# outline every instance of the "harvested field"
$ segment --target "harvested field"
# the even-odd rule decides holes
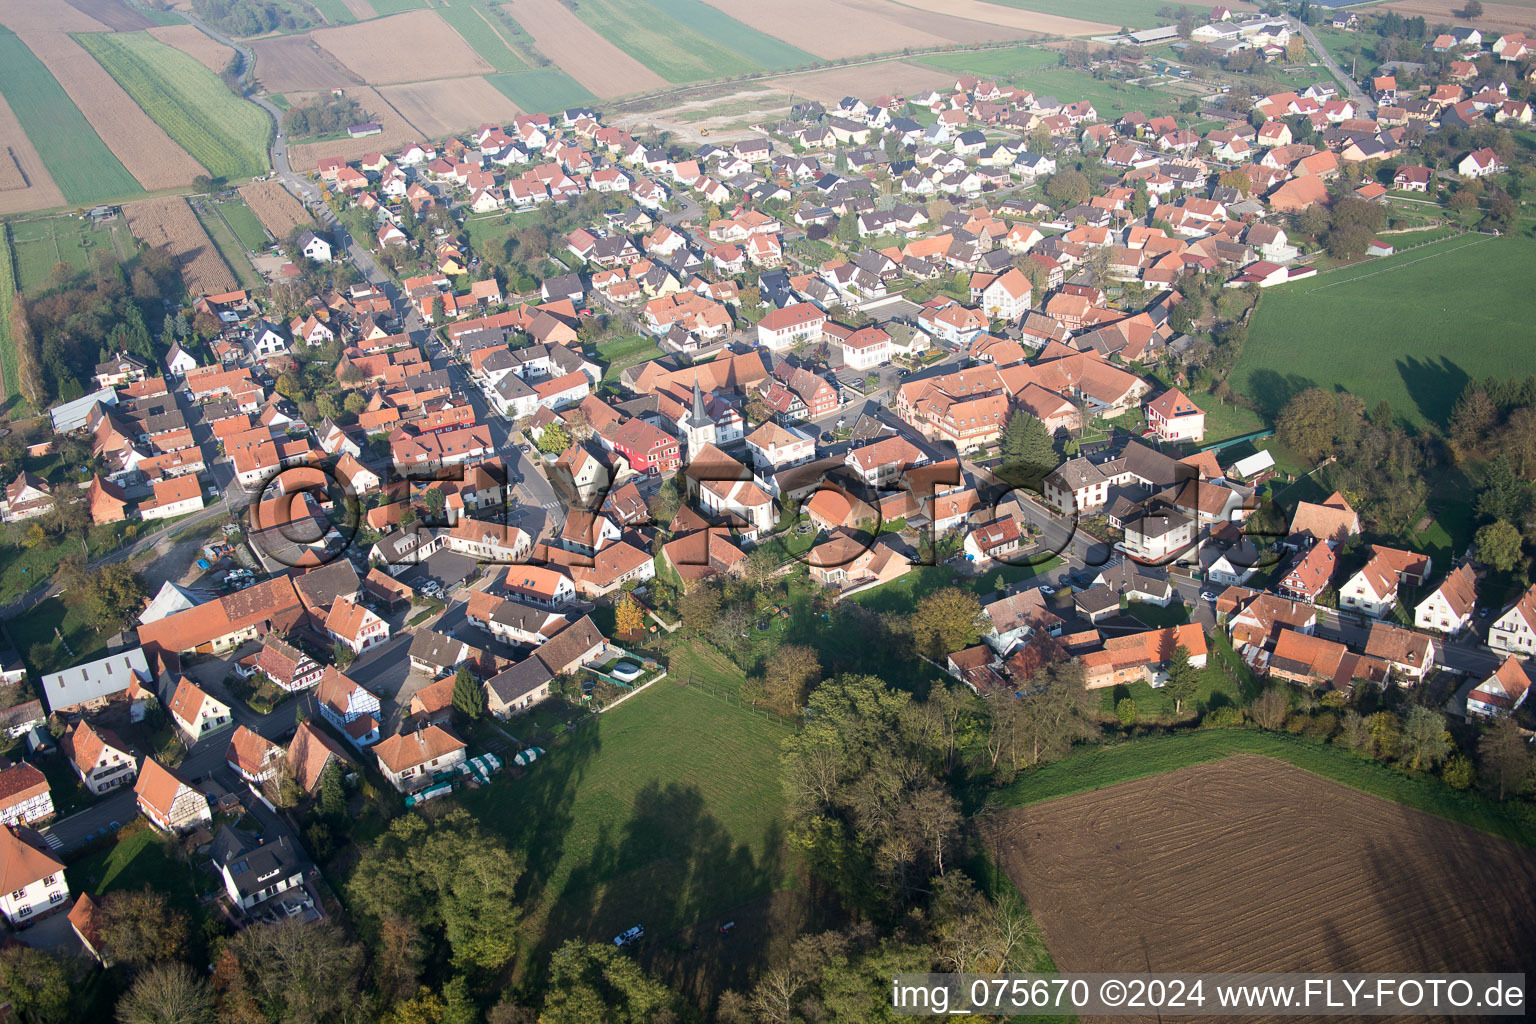
[[[333,156],[348,160],[357,160],[367,153],[396,151],[411,142],[429,138],[424,133],[404,118],[376,90],[363,86],[348,87],[348,95],[356,99],[383,128],[383,134],[356,139],[347,138],[331,141],[298,144],[289,146],[289,159],[294,169],[301,172],[313,169],[321,158]]]
[[[154,23],[122,0],[68,0],[68,4],[106,26],[114,32],[126,32],[139,30],[151,27]]]
[[[892,94],[910,94],[929,88],[944,88],[954,86],[954,73],[898,61],[863,66],[831,69],[775,79],[777,85],[797,96],[814,98],[825,103],[836,103],[845,96],[870,96]]]
[[[93,32],[109,31],[108,27],[64,0],[31,0],[23,3],[8,3],[0,6],[0,23],[20,34],[26,31]]]
[[[18,33],[26,44],[46,66],[111,151],[146,190],[152,191],[184,185],[207,170],[177,145],[78,42],[61,31]]]
[[[399,113],[425,136],[436,138],[486,123],[501,124],[509,121],[522,112],[509,98],[481,77],[381,87],[378,91]]]
[[[1519,29],[1536,30],[1536,5],[1483,3],[1483,14],[1475,19],[1466,19],[1460,16],[1464,0],[1398,0],[1382,6],[1408,16],[1424,15],[1431,26],[1442,23],[1463,26],[1474,26],[1484,33],[1486,44],[1492,40],[1487,37],[1490,29]]]
[[[214,73],[221,74],[229,65],[234,55],[233,49],[214,40],[192,25],[174,25],[161,27],[153,27],[148,30],[149,34],[163,42],[180,50],[197,60]]]
[[[750,26],[823,58],[832,60],[872,53],[882,53],[944,44],[948,40],[892,19],[871,17],[864,11],[838,0],[779,0],[770,6],[755,0],[705,0],[711,5]]]
[[[370,84],[396,83],[477,75],[494,70],[445,22],[433,11],[423,10],[409,12],[358,24],[317,30],[310,36],[346,66]]]
[[[239,188],[239,194],[267,231],[277,238],[284,238],[292,227],[300,225],[313,225],[313,220],[300,202],[278,181],[249,182]]]
[[[192,295],[204,295],[234,290],[239,284],[185,199],[179,196],[143,200],[125,205],[123,209],[133,235],[149,245],[166,248],[180,263],[184,283]]]
[[[342,66],[338,60],[303,35],[265,38],[249,44],[256,56],[255,76],[270,93],[285,93],[293,91],[319,91],[358,84],[360,79]]]
[[[6,140],[0,155],[0,214],[24,212],[63,205],[64,196],[47,171],[38,153],[26,135],[10,106],[0,95],[0,139]]]
[[[506,5],[514,17],[533,38],[538,49],[595,95],[601,98],[668,88],[669,82],[604,38],[557,0],[516,0]]]
[[[959,19],[1012,30],[1043,35],[1082,36],[1118,32],[1119,26],[1099,22],[1039,13],[976,0],[901,0],[900,6],[915,8],[919,11],[952,19]],[[879,5],[887,11],[896,4],[891,1]]]
[[[1240,755],[1008,811],[995,833],[1002,866],[1027,901],[1061,973],[1130,969],[1146,971],[1523,971],[1536,930],[1528,909],[1536,900],[1536,867],[1527,848],[1355,790],[1270,758]]]

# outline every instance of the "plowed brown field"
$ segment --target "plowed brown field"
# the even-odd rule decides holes
[[[0,22],[18,34],[25,31],[102,32],[109,31],[109,27],[62,0],[27,0],[20,2],[11,1],[0,5]]]
[[[419,130],[423,136],[435,138],[487,123],[502,124],[522,113],[512,101],[483,78],[475,77],[381,87],[377,90],[402,116]]]
[[[1063,973],[1124,970],[1140,972],[1299,971],[1383,972],[1525,970],[1536,938],[1536,860],[1528,848],[1362,793],[1269,758],[1241,755],[1006,812],[994,834],[1001,862],[1038,921],[1056,965]]]
[[[277,181],[250,182],[238,189],[240,195],[265,228],[279,239],[284,238],[292,227],[299,225],[312,225],[313,221],[301,203]]]
[[[515,0],[504,5],[533,38],[538,49],[599,98],[669,88],[669,82],[600,35],[557,0]]]
[[[1000,5],[982,2],[962,3],[958,9],[950,10],[948,2],[907,2],[903,0],[841,0],[869,20],[887,20],[955,42],[965,44],[1022,38],[1031,33],[1044,33],[1050,30],[1039,27],[1021,27],[1016,24],[1020,10]],[[1005,12],[997,17],[992,14],[994,9]]]
[[[347,94],[356,99],[383,129],[383,134],[356,139],[347,138],[333,141],[296,144],[289,148],[289,159],[294,169],[300,171],[313,170],[319,159],[335,156],[349,161],[358,159],[367,153],[396,151],[412,141],[424,141],[429,137],[405,119],[374,89],[362,86],[348,87]]]
[[[24,212],[63,205],[64,197],[51,178],[31,142],[26,136],[9,105],[0,96],[0,140],[5,140],[0,149],[0,214]]]
[[[150,27],[147,32],[159,40],[185,52],[216,73],[222,73],[228,66],[234,55],[233,49],[214,40],[190,24]]]
[[[102,23],[112,30],[118,32],[126,32],[144,29],[153,26],[153,22],[121,0],[68,0],[69,5]]]
[[[180,264],[184,282],[190,293],[198,296],[234,290],[239,287],[237,280],[215,247],[185,199],[175,196],[140,201],[123,206],[132,234],[149,245],[168,249]]]
[[[461,77],[494,71],[434,10],[417,10],[366,22],[317,30],[311,33],[312,38],[365,81],[374,85]]]
[[[776,0],[770,5],[757,0],[705,0],[712,6],[759,31],[826,59],[836,59],[873,53],[882,53],[945,44],[948,40],[890,18],[874,18],[841,0]]]
[[[146,190],[152,191],[181,186],[207,170],[178,146],[130,97],[104,69],[72,38],[60,30],[18,33],[23,42],[45,64],[106,145]]]
[[[255,77],[272,93],[286,93],[292,91],[319,91],[351,86],[360,82],[359,78],[346,69],[330,55],[320,50],[306,35],[265,38],[249,44],[256,56]]]

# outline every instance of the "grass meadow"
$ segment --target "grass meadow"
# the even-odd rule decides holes
[[[217,201],[213,204],[244,247],[253,252],[261,252],[271,244],[270,238],[254,213],[242,199]]]
[[[66,215],[9,222],[10,249],[18,285],[23,294],[31,294],[51,284],[53,267],[61,261],[78,271],[89,270],[95,251],[111,251],[119,261],[126,261],[136,253],[137,247],[125,220],[120,218],[102,225],[93,224],[90,220]]]
[[[1468,380],[1486,377],[1521,378],[1536,371],[1536,348],[1515,341],[1527,337],[1536,312],[1536,291],[1532,291],[1530,268],[1536,264],[1536,240],[1527,221],[1517,232],[1499,238],[1471,233],[1413,250],[1323,273],[1309,280],[1266,290],[1256,311],[1242,356],[1231,377],[1234,388],[1271,416],[1296,392],[1310,386],[1340,387],[1360,397],[1369,408],[1386,399],[1397,414],[1415,425],[1445,427],[1453,404]]]
[[[15,114],[23,130],[68,202],[78,204],[143,194],[142,187],[112,153],[46,67],[15,34],[0,27],[0,92]]]
[[[206,203],[202,208],[194,207],[197,218],[209,236],[217,251],[236,276],[242,288],[259,288],[262,281],[229,224],[219,216],[218,212]]]
[[[233,181],[264,173],[268,168],[266,150],[271,121],[258,107],[233,95],[213,73],[192,57],[141,32],[110,34],[80,34],[75,37],[167,134],[214,176]]]

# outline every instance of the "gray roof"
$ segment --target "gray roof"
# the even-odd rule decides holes
[[[550,670],[538,657],[531,657],[514,665],[488,680],[486,684],[503,704],[511,704],[554,679]]]
[[[303,873],[306,863],[286,834],[268,843],[255,834],[222,826],[211,847],[211,857],[215,865],[227,869],[235,887],[242,899],[247,899],[280,881]]]
[[[101,659],[43,676],[41,682],[49,707],[55,711],[93,700],[97,700],[127,689],[137,676],[143,682],[150,682],[153,678],[142,648],[136,647]]]

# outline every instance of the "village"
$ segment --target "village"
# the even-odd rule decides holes
[[[819,614],[941,575],[978,594],[981,619],[966,643],[926,660],[985,701],[1028,700],[1043,643],[1079,664],[1090,692],[1169,680],[1217,664],[1312,695],[1436,686],[1447,712],[1474,725],[1528,713],[1529,658],[1536,649],[1536,585],[1506,603],[1486,597],[1487,568],[1470,549],[1449,563],[1367,528],[1346,494],[1276,504],[1292,475],[1208,377],[1212,316],[1242,321],[1264,289],[1311,278],[1328,259],[1369,260],[1393,253],[1392,236],[1369,229],[1390,196],[1434,202],[1510,171],[1512,130],[1528,145],[1532,111],[1492,69],[1529,66],[1536,39],[1456,30],[1442,76],[1415,69],[1178,109],[1101,116],[1092,103],[960,75],[945,89],[798,103],[790,119],[754,125],[752,137],[688,148],[614,127],[593,107],[542,114],[281,177],[318,219],[286,241],[286,263],[270,287],[196,296],[189,331],[154,362],[122,350],[97,365],[93,391],[48,410],[52,436],[88,446],[93,468],[78,490],[24,470],[6,477],[3,519],[24,524],[79,506],[92,523],[201,530],[100,658],[29,672],[19,650],[0,653],[14,763],[0,769],[0,910],[13,929],[66,928],[101,958],[96,901],[65,884],[64,864],[141,816],[217,880],[219,911],[235,925],[341,914],[294,810],[320,800],[404,810],[541,771],[548,742],[651,687],[684,683],[667,652],[691,593],[734,580],[771,594],[809,587]],[[1188,38],[1209,47],[1281,59],[1297,26],[1288,18],[1237,19],[1219,7]],[[1480,142],[1435,169],[1421,155],[1426,139],[1453,132]],[[1296,227],[1308,209],[1332,208],[1333,232]],[[1165,43],[1153,29],[1116,45]]]

